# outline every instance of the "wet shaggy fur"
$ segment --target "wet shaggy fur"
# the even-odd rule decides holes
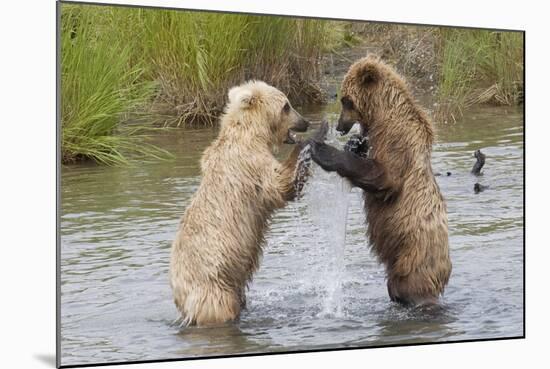
[[[176,306],[181,314],[184,324],[208,325],[221,323],[237,319],[245,302],[245,289],[253,274],[258,268],[264,242],[264,234],[272,213],[294,197],[294,181],[296,161],[299,153],[298,144],[283,164],[273,156],[272,149],[280,146],[288,135],[288,129],[302,118],[288,104],[288,100],[282,92],[262,82],[253,81],[229,90],[229,102],[221,119],[221,127],[218,137],[205,151],[201,161],[202,181],[185,212],[172,246],[170,266],[170,281]]]
[[[343,105],[339,126],[352,124],[356,120],[360,122],[364,133],[368,134],[369,146],[368,156],[360,165],[348,158],[344,164],[344,174],[354,183],[363,184],[369,241],[377,257],[386,266],[388,291],[391,299],[406,304],[418,305],[436,303],[443,292],[451,272],[448,239],[448,229],[446,205],[435,179],[431,165],[431,156],[434,133],[431,121],[413,99],[405,82],[394,70],[373,55],[358,61],[351,66],[342,84],[341,93]]]
[[[361,116],[361,121],[367,130],[370,144],[370,156],[382,165],[397,196],[387,201],[373,193],[365,193],[369,239],[376,254],[386,267],[389,293],[392,300],[418,304],[435,301],[444,290],[451,272],[448,241],[448,230],[446,205],[433,174],[431,164],[431,154],[434,137],[431,121],[413,99],[403,79],[391,68],[374,57],[361,60],[351,67],[342,84],[342,95],[350,97]]]

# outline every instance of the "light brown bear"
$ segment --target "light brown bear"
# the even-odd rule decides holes
[[[348,151],[340,151],[321,142],[312,142],[312,159],[326,170],[335,171],[363,190],[367,215],[367,232],[370,244],[378,258],[385,266],[387,273],[387,286],[391,300],[408,305],[436,304],[444,290],[451,272],[446,205],[435,180],[431,165],[431,155],[434,133],[431,122],[412,97],[404,80],[391,68],[374,56],[370,56],[353,63],[346,75],[341,86],[341,97],[342,109],[337,129],[346,135],[356,121],[360,123],[363,135],[368,135],[369,148],[366,159]]]
[[[213,325],[237,319],[245,302],[245,289],[253,274],[258,268],[264,242],[264,234],[272,213],[295,197],[295,179],[297,158],[302,145],[297,145],[284,162],[280,163],[274,156],[272,150],[278,148],[284,142],[293,143],[289,130],[305,131],[309,124],[291,106],[286,96],[279,90],[260,81],[251,81],[229,90],[228,103],[221,118],[221,128],[217,138],[205,151],[201,160],[202,181],[184,214],[171,250],[170,281],[175,303],[186,325]]]

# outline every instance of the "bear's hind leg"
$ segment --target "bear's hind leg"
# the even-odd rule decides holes
[[[242,301],[242,297],[240,293],[224,290],[217,288],[210,288],[203,290],[195,290],[188,293],[184,301],[175,301],[183,317],[184,324],[189,325],[205,326],[222,324],[228,322],[237,320],[240,314]]]
[[[406,306],[417,307],[439,305],[439,294],[434,291],[427,290],[421,287],[423,285],[413,276],[409,276],[407,277],[390,277],[387,284],[388,292],[391,300]]]
[[[239,318],[241,306],[241,298],[240,293],[236,293],[233,291],[220,290],[216,289],[211,291],[206,295],[201,304],[200,309],[197,310],[196,319],[197,326],[216,325],[221,324],[237,320]]]

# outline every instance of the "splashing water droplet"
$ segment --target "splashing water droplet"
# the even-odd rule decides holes
[[[329,317],[334,316],[338,317],[342,316],[342,280],[345,267],[345,250],[346,230],[349,196],[351,189],[350,183],[335,173],[326,172],[316,165],[312,165],[310,169],[313,178],[304,189],[304,199],[308,205],[308,216],[318,232],[317,240],[319,253],[322,253],[326,261],[324,272],[319,283],[319,294],[322,299],[322,306],[319,316]],[[331,128],[326,139],[328,144],[342,148],[342,143],[337,139],[338,134]]]

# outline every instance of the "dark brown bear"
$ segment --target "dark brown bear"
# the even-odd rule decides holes
[[[372,55],[353,63],[342,82],[341,95],[342,110],[337,129],[345,135],[355,122],[360,122],[363,136],[368,134],[369,146],[367,159],[350,152],[340,151],[321,142],[312,142],[312,159],[326,170],[336,172],[364,190],[367,215],[367,231],[370,243],[379,260],[385,265],[387,273],[387,286],[391,300],[408,305],[436,304],[447,283],[451,272],[448,241],[448,230],[446,205],[435,180],[431,165],[431,153],[434,136],[432,124],[426,115],[413,99],[405,82],[394,70]]]

